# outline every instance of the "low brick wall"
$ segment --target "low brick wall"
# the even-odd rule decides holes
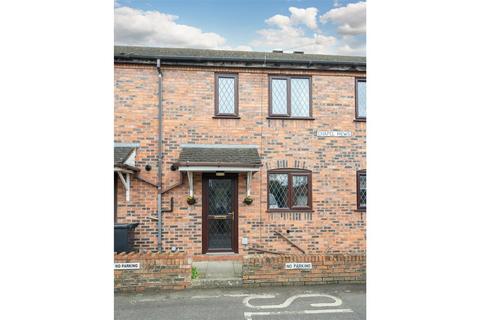
[[[176,289],[184,289],[190,286],[191,282],[191,259],[185,255],[181,254],[149,253],[122,253],[114,255],[114,263],[140,263],[140,269],[124,270],[114,270],[114,286],[115,292],[137,292]]]
[[[365,255],[290,255],[286,256],[248,256],[244,257],[243,270],[243,286],[248,287],[256,286],[293,285],[308,285],[338,283],[365,283],[366,279],[366,259]],[[312,263],[312,270],[289,270],[285,269],[285,263]]]

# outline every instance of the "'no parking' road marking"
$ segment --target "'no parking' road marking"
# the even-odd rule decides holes
[[[301,294],[288,297],[283,303],[275,305],[260,305],[256,306],[250,304],[250,300],[261,299],[270,299],[276,297],[273,295],[255,295],[249,296],[243,299],[243,303],[246,307],[256,309],[280,309],[287,308],[295,300],[301,298],[324,297],[328,298],[333,300],[333,302],[327,303],[314,303],[310,304],[310,306],[319,308],[324,307],[334,307],[342,305],[342,299],[329,295],[325,294]],[[348,313],[354,311],[350,309],[318,309],[316,310],[310,310],[288,311],[274,311],[252,312],[244,312],[245,320],[252,320],[254,315],[284,315],[293,314],[297,315],[304,314],[337,313]]]

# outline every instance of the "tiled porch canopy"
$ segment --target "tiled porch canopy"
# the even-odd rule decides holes
[[[135,167],[135,163],[136,149],[134,146],[114,146],[114,171],[117,174],[125,189],[126,202],[130,201],[130,193],[131,175],[139,171],[139,168]]]
[[[185,144],[181,146],[181,152],[177,164],[179,171],[187,172],[189,187],[189,194],[193,197],[193,172],[243,172],[247,173],[247,196],[250,196],[251,182],[253,173],[259,171],[259,168],[262,166],[260,157],[258,153],[257,146],[253,145],[235,145],[215,144],[211,145],[201,144]]]
[[[228,172],[253,172],[258,171],[262,164],[258,153],[257,146],[253,145],[248,145],[204,144],[185,144],[181,146],[181,152],[177,164],[179,171],[204,172],[215,172],[219,171]]]

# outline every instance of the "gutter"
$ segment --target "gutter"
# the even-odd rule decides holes
[[[162,118],[163,114],[162,105],[162,83],[161,60],[157,58],[157,64],[156,64],[158,75],[158,119],[159,123],[158,132],[158,165],[157,178],[158,182],[157,187],[157,219],[158,217],[157,226],[158,231],[157,238],[158,248],[158,252],[162,252],[162,202],[162,164],[163,160],[162,145],[162,127],[163,123]]]
[[[285,65],[289,65],[296,68],[302,68],[310,69],[315,67],[313,66],[323,66],[327,70],[338,70],[335,68],[342,68],[337,71],[355,69],[358,71],[364,71],[366,68],[366,62],[354,61],[333,61],[311,60],[294,60],[262,58],[246,58],[212,57],[173,56],[149,56],[137,55],[133,56],[123,55],[116,55],[114,58],[114,62],[119,63],[128,63],[153,65],[155,60],[162,59],[162,63],[168,65],[199,65],[211,63],[224,64],[231,64],[228,66],[244,66],[241,64],[255,64],[260,68],[284,68]],[[254,67],[256,66],[250,65],[247,67]]]
[[[245,58],[237,59],[239,58],[219,57],[206,57],[198,56],[200,57],[190,56],[154,56],[132,55],[131,56],[125,55],[117,55],[113,58],[118,59],[135,59],[152,60],[152,62],[156,59],[162,58],[162,62],[169,61],[181,61],[204,62],[209,62],[207,61],[216,62],[255,62],[264,64],[265,63],[277,63],[304,64],[309,65],[314,64],[343,65],[366,66],[366,62],[354,61],[333,61],[311,60],[298,60],[280,59],[258,58]]]
[[[183,166],[187,167],[192,166],[201,166],[222,167],[250,167],[257,168],[262,167],[262,163],[257,163],[253,164],[253,163],[231,162],[177,162],[173,165],[177,167]]]

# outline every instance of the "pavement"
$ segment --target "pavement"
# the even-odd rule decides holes
[[[193,320],[197,319],[220,320],[230,319],[249,320],[267,320],[280,319],[311,320],[315,319],[326,320],[366,320],[366,290],[365,285],[352,284],[348,285],[340,285],[299,286],[277,287],[205,289],[191,289],[153,294],[115,294],[115,320],[138,319],[148,320],[169,319],[186,319]]]

